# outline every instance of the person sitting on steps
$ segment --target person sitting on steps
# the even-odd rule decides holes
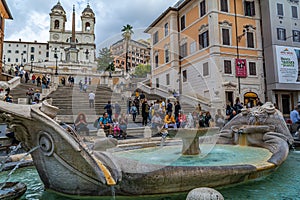
[[[112,135],[112,125],[110,124],[110,120],[109,116],[107,112],[104,112],[102,117],[99,120],[99,124],[100,128],[101,128],[105,131],[109,130],[108,131],[108,135]]]
[[[177,128],[176,122],[174,116],[172,116],[172,112],[168,112],[164,119],[165,127],[166,129],[171,128]]]

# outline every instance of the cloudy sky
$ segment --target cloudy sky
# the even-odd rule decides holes
[[[103,46],[104,47],[112,41],[120,39],[120,33],[123,25],[129,24],[134,27],[134,39],[138,39],[145,36],[143,32],[158,16],[170,6],[172,6],[179,0],[60,0],[60,2],[67,14],[66,30],[71,30],[72,22],[72,6],[75,5],[76,13],[76,30],[81,30],[80,26],[81,26],[80,16],[83,10],[87,5],[88,1],[96,16],[96,44],[98,48]],[[50,13],[52,8],[59,0],[8,0],[6,1],[13,16],[13,20],[6,20],[5,40],[19,40],[31,42],[35,40],[39,42],[47,42],[49,39]]]

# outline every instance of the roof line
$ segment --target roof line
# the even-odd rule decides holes
[[[9,19],[13,19],[12,15],[8,6],[5,0],[2,0],[2,2],[9,16],[8,20]]]
[[[184,0],[184,1],[180,3],[178,7],[170,7],[166,10],[152,23],[151,24],[144,32],[146,33],[152,28],[165,16],[171,11],[176,11],[178,12],[180,10],[192,0]]]

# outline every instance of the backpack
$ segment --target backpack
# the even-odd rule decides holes
[[[131,113],[134,113],[132,114],[137,113],[137,109],[134,105],[132,108],[131,106]]]
[[[97,128],[99,123],[100,118],[101,117],[97,118],[94,122],[93,126],[96,128]]]

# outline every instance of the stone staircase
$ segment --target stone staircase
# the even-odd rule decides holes
[[[36,86],[36,84],[34,84],[27,82],[29,83],[20,83],[17,87],[13,88],[10,92],[10,94],[13,98],[13,103],[14,103],[18,104],[17,103],[21,101],[17,99],[22,99],[27,98],[26,93],[27,92],[29,88],[33,88],[35,92],[36,88],[37,89],[41,92],[42,92],[41,86]],[[25,103],[27,102],[23,102],[21,103]]]

